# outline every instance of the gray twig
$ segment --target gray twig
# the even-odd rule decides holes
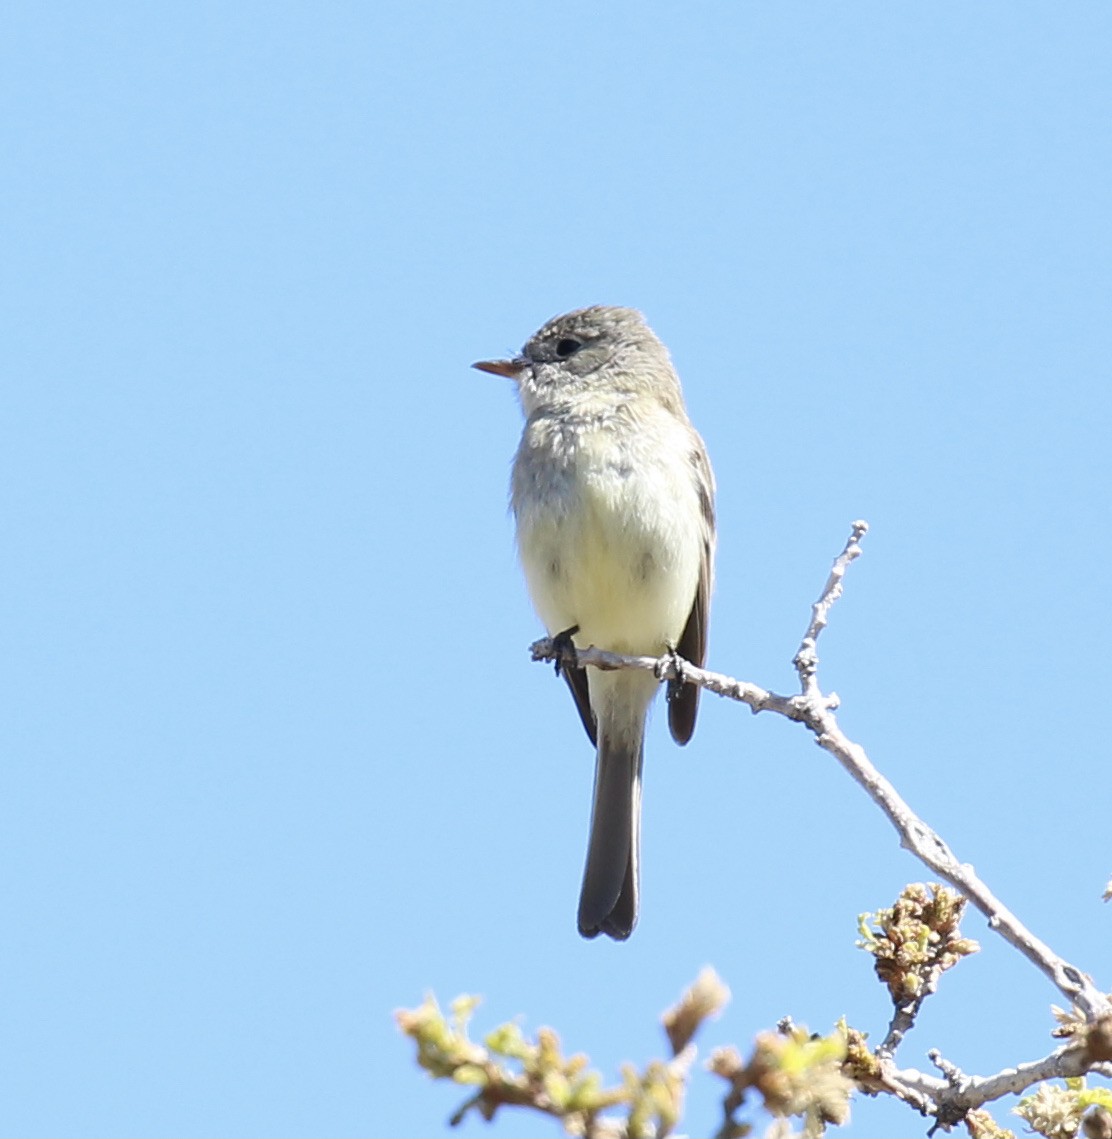
[[[1112,1004],[1088,975],[1061,957],[1033,933],[996,897],[970,864],[960,862],[939,835],[912,811],[890,782],[873,765],[862,746],[847,737],[836,720],[837,695],[822,693],[817,676],[817,641],[842,590],[846,569],[861,553],[860,542],[869,527],[859,520],[832,568],[793,662],[800,680],[800,694],[788,696],[725,675],[701,669],[671,654],[662,658],[625,656],[590,647],[576,651],[577,664],[606,670],[629,668],[653,672],[661,681],[682,680],[747,705],[753,713],[772,712],[805,725],[822,748],[832,754],[884,813],[900,836],[901,845],[973,903],[987,919],[989,927],[1032,962],[1083,1015],[1090,1024],[1112,1014]],[[946,1128],[960,1120],[971,1109],[1050,1078],[1069,1077],[1102,1069],[1075,1040],[1044,1057],[989,1076],[966,1076],[935,1053],[931,1058],[946,1078],[896,1068],[891,1053],[912,1024],[917,1007],[894,1017],[884,1044],[878,1051],[882,1082],[892,1092]],[[534,660],[558,660],[561,649],[546,637],[530,647]]]
[[[773,712],[804,725],[813,733],[819,746],[834,756],[888,818],[900,837],[902,845],[972,902],[987,917],[989,926],[1029,960],[1092,1022],[1112,1012],[1112,1004],[1087,975],[1061,957],[1035,935],[1000,901],[967,863],[961,863],[938,834],[912,811],[890,782],[873,765],[862,746],[846,737],[836,719],[837,696],[823,694],[818,684],[816,642],[827,622],[829,611],[841,593],[845,569],[861,553],[859,542],[868,529],[866,522],[854,522],[850,538],[838,556],[821,595],[812,608],[812,617],[794,661],[801,683],[801,694],[786,697],[751,683],[696,667],[670,654],[661,658],[616,654],[593,647],[576,650],[577,664],[607,670],[631,668],[655,673],[662,681],[680,679],[747,705],[754,712]],[[534,661],[559,659],[561,649],[546,637],[530,646]]]

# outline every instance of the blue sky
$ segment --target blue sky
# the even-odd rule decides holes
[[[511,350],[552,314],[595,302],[639,306],[671,349],[718,474],[720,543],[710,666],[782,691],[813,600],[855,517],[873,525],[821,647],[823,683],[843,696],[842,724],[914,805],[1040,936],[1110,989],[1109,909],[1098,900],[1109,873],[1106,623],[1109,581],[1112,12],[1105,4],[931,3],[526,5],[489,3],[14,5],[0,47],[4,321],[1,419],[2,814],[4,1134],[441,1135],[459,1095],[419,1074],[390,1014],[424,994],[483,993],[480,1029],[520,1013],[528,1030],[549,1022],[607,1072],[661,1053],[657,1015],[708,962],[730,983],[735,1000],[700,1044],[748,1043],[785,1014],[825,1032],[839,1015],[881,1037],[890,1009],[855,941],[857,917],[924,876],[876,809],[799,727],[708,698],[694,742],[681,752],[655,717],[646,762],[642,922],[629,944],[584,943],[574,931],[593,759],[563,685],[526,655],[539,630],[518,575],[505,496],[520,417],[509,385],[467,365]],[[935,1046],[970,1073],[1047,1052],[1054,990],[975,916],[965,926],[985,949],[946,977],[899,1056],[917,1068]],[[859,1101],[848,1135],[923,1134],[926,1126],[896,1105]],[[692,1087],[686,1130],[706,1135],[718,1117],[718,1084],[701,1074]],[[458,1135],[553,1136],[552,1123],[509,1115]]]

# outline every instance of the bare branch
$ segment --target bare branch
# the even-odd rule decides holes
[[[899,1004],[895,1008],[884,1039],[877,1049],[878,1055],[892,1056],[913,1026],[926,997],[933,994],[934,989],[929,989]]]
[[[845,547],[835,562],[822,594],[812,609],[812,618],[794,661],[803,687],[800,696],[783,696],[747,682],[701,669],[676,658],[629,657],[592,648],[574,651],[577,665],[606,669],[631,668],[654,672],[660,680],[681,679],[747,705],[754,712],[770,711],[807,726],[820,746],[832,754],[888,817],[904,846],[929,868],[969,899],[987,917],[989,926],[1028,959],[1092,1022],[1112,1012],[1112,1004],[1087,975],[1058,955],[1032,932],[997,898],[969,864],[959,862],[941,837],[914,813],[892,785],[870,761],[863,747],[843,734],[834,713],[838,697],[823,694],[817,681],[815,644],[828,619],[830,608],[840,595],[845,569],[860,553],[859,542],[868,528],[863,522],[855,522]],[[534,660],[561,660],[565,651],[546,638],[530,647]]]
[[[819,658],[816,650],[818,637],[827,624],[829,611],[842,594],[844,576],[847,568],[861,553],[860,542],[868,530],[868,523],[860,519],[852,524],[852,532],[841,554],[836,558],[825,586],[819,598],[812,607],[812,618],[793,662],[800,677],[802,693],[808,696],[820,696],[816,672]]]
[[[915,1104],[926,1102],[931,1105],[925,1113],[936,1117],[940,1125],[947,1128],[960,1121],[970,1111],[1010,1094],[1020,1094],[1034,1085],[1050,1079],[1078,1077],[1097,1068],[1082,1048],[1070,1043],[1037,1060],[1023,1063],[990,1076],[968,1076],[933,1051],[929,1058],[944,1073],[942,1077],[929,1075],[913,1069],[898,1070],[890,1061],[881,1061],[881,1080],[894,1094]]]

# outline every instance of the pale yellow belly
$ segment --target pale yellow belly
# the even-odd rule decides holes
[[[533,604],[551,634],[579,625],[575,643],[626,653],[659,655],[678,642],[690,612],[698,582],[702,545],[700,512],[694,490],[673,479],[635,479],[601,475],[585,481],[574,503],[562,503],[560,509],[538,509],[518,517],[518,537],[521,558]]]

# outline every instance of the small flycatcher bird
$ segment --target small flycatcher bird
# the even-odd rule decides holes
[[[637,310],[597,305],[554,318],[531,337],[517,358],[477,362],[475,368],[515,379],[526,422],[513,465],[511,496],[520,557],[532,602],[550,636],[569,638],[577,648],[594,647],[624,654],[660,656],[673,651],[700,668],[705,663],[715,541],[714,480],[704,443],[688,419],[678,378],[667,351]],[[646,718],[658,684],[651,673],[631,670],[603,671],[572,666],[562,668],[587,734],[597,750],[589,842],[578,913],[578,931],[587,938],[603,933],[619,941],[629,937],[638,918],[641,775]],[[667,695],[672,738],[686,745],[694,730],[700,689],[671,681]]]

